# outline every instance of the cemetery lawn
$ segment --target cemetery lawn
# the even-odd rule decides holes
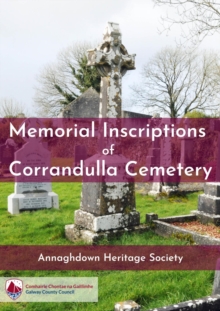
[[[199,298],[206,296],[211,294],[214,275],[214,271],[0,271],[0,277],[38,277],[49,276],[64,277],[91,276],[99,278],[99,303],[0,303],[0,310],[5,311],[19,311],[23,310],[32,311],[38,310],[45,311],[55,310],[62,311],[66,310],[81,311],[113,311],[115,302],[129,299],[134,300],[143,306],[143,309],[147,309],[159,307],[182,301]],[[73,245],[73,243],[65,239],[64,232],[64,225],[73,223],[73,211],[79,208],[80,200],[81,184],[77,183],[53,183],[53,191],[59,195],[60,205],[60,211],[55,209],[24,212],[17,215],[10,215],[7,211],[7,196],[13,192],[14,183],[1,183],[0,204],[1,225],[0,236],[0,245]],[[154,198],[137,194],[136,199],[137,210],[141,213],[141,222],[144,222],[146,213],[153,212],[158,213],[160,217],[172,215],[188,214],[192,210],[197,208],[197,201],[198,193],[192,193],[186,197],[169,199],[165,197],[159,200],[155,200]],[[104,240],[99,244],[128,245],[186,245],[187,241],[182,241],[170,238],[162,238],[149,231],[143,234],[125,234],[120,239],[109,241]],[[77,244],[83,244],[81,241]]]
[[[53,191],[59,195],[60,210],[53,209],[49,209],[34,211],[29,211],[23,212],[18,215],[12,215],[7,212],[7,196],[13,192],[14,182],[2,183],[1,182],[0,205],[1,226],[0,237],[0,245],[70,245],[74,244],[66,239],[64,233],[64,225],[73,224],[74,210],[79,209],[80,203],[81,183],[53,183]],[[141,215],[141,223],[145,223],[145,215],[152,212],[157,213],[160,217],[164,217],[174,215],[182,215],[190,213],[190,211],[197,208],[197,203],[198,193],[192,193],[185,197],[171,198],[163,197],[158,200],[152,197],[136,193],[136,206]],[[165,239],[156,235],[151,232],[139,235],[135,234],[124,235],[122,238],[111,242],[111,244],[118,243],[132,245],[174,245],[182,242],[174,239]],[[107,240],[102,242],[106,244]],[[77,243],[82,245],[82,242]]]

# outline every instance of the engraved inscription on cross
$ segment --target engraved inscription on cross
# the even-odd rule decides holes
[[[129,55],[125,47],[121,42],[121,36],[120,29],[118,24],[109,22],[104,33],[103,42],[97,49],[89,50],[87,52],[88,61],[87,66],[96,66],[98,71],[102,77],[101,80],[100,105],[99,117],[116,118],[121,117],[122,106],[121,91],[122,78],[128,70],[135,69],[135,54]]]

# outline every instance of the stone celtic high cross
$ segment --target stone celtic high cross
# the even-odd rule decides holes
[[[120,29],[118,24],[109,22],[104,33],[103,39],[103,43],[96,49],[90,50],[88,52],[88,66],[95,66],[102,77],[101,80],[100,107],[99,116],[103,118],[116,118],[121,117],[122,105],[121,93],[122,79],[123,75],[129,70],[135,69],[135,54],[129,55],[126,49],[121,41],[121,36]]]
[[[108,182],[108,179],[101,178],[96,182],[83,182],[82,187],[80,209],[76,210],[74,215],[74,225],[65,225],[65,233],[67,238],[72,241],[79,239],[83,239],[90,243],[96,243],[100,238],[119,234],[129,230],[139,230],[140,218],[140,213],[136,211],[134,183],[125,178],[123,182]],[[121,110],[122,106],[121,92],[122,78],[127,70],[135,69],[134,63],[135,55],[129,55],[121,42],[121,35],[118,24],[112,23],[108,23],[104,36],[103,43],[96,49],[88,51],[88,66],[96,66],[102,77],[101,84],[100,104],[99,113],[99,118],[108,118],[108,124],[115,126],[122,116]],[[86,160],[84,164],[88,167],[92,167],[96,165],[98,160],[102,163],[102,160],[106,161],[106,168],[108,163],[113,163],[118,170],[122,172],[128,159],[116,152],[112,155],[105,155],[101,152],[99,152]],[[103,151],[103,144],[99,141],[101,148]]]

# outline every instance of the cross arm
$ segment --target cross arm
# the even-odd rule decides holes
[[[92,49],[87,51],[87,57],[88,61],[87,65],[90,66],[104,65],[106,62],[106,57],[102,51],[96,49]]]
[[[137,69],[135,67],[135,58],[136,54],[129,55],[127,54],[128,55],[123,55],[122,58],[122,67],[124,67],[129,70]]]

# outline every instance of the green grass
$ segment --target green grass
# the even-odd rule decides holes
[[[39,310],[46,311],[55,310],[62,311],[66,310],[81,311],[112,311],[114,307],[114,302],[131,299],[136,301],[146,309],[158,307],[186,300],[200,298],[210,294],[212,289],[213,275],[213,271],[1,271],[0,276],[13,277],[19,277],[31,276],[35,277],[52,276],[68,277],[87,276],[97,276],[99,279],[99,303],[0,303],[0,310],[5,311],[18,311],[22,310],[32,311]],[[43,210],[28,212],[24,212],[17,215],[10,215],[7,211],[7,196],[13,192],[13,183],[1,183],[0,202],[0,215],[1,219],[0,244],[5,245],[73,245],[73,243],[65,239],[64,232],[64,225],[73,223],[73,211],[79,208],[80,200],[81,184],[73,183],[53,183],[53,191],[59,195],[60,205],[60,209]],[[189,194],[187,198],[173,198],[169,200],[165,197],[160,200],[138,194],[136,196],[137,209],[141,214],[141,221],[144,222],[145,214],[151,212],[158,213],[160,217],[171,215],[186,214],[191,210],[197,208],[197,200],[198,194]],[[125,234],[119,238],[110,241],[102,240],[100,244],[127,245],[184,245],[185,241],[181,241],[171,238],[163,238],[154,234],[153,232],[148,232],[141,234]]]
[[[210,294],[212,289],[213,272],[207,271],[86,271],[82,272],[78,271],[43,271],[19,271],[13,272],[3,272],[0,276],[17,277],[21,276],[44,277],[42,276],[71,277],[83,276],[92,277],[99,277],[99,303],[15,303],[1,303],[0,309],[4,311],[13,310],[56,310],[93,311],[113,311],[115,301],[116,302],[130,299],[135,301],[142,305],[144,309],[148,309],[188,300],[202,297]]]
[[[64,234],[64,226],[67,224],[73,223],[73,211],[79,207],[81,186],[80,184],[62,184],[60,183],[54,184],[53,190],[59,194],[60,206],[59,210],[54,209],[22,212],[18,215],[11,215],[7,213],[7,195],[13,192],[13,184],[11,183],[5,184],[1,183],[0,206],[1,223],[0,242],[1,244],[12,245],[55,245],[59,244],[64,245],[73,244],[66,240]],[[12,234],[12,232],[16,232],[16,234]]]
[[[17,215],[12,215],[7,212],[7,198],[8,194],[13,193],[13,183],[0,183],[1,190],[0,199],[0,213],[1,221],[0,244],[5,245],[70,245],[74,244],[66,239],[64,233],[64,225],[73,223],[74,211],[80,207],[80,200],[81,184],[77,183],[53,183],[53,191],[59,195],[60,206],[59,210],[53,209],[49,209],[34,211],[29,211],[23,212]],[[149,196],[144,196],[140,194],[136,194],[136,201],[137,209],[141,215],[141,222],[145,222],[145,214],[151,212],[158,213],[160,217],[175,215],[187,214],[191,210],[196,208],[198,193],[192,193],[188,197],[167,199],[166,197],[159,200]],[[129,240],[128,245],[144,245],[148,243],[152,245],[156,244],[158,245],[180,243],[172,239],[165,239],[149,233],[145,235],[126,235],[120,239],[112,242],[118,244],[125,244],[125,240]],[[16,235],[11,233],[16,231]]]
[[[141,222],[144,222],[146,213],[155,213],[159,215],[159,217],[163,217],[181,215],[189,214],[191,210],[196,210],[197,208],[198,196],[199,193],[191,193],[186,196],[179,197],[167,198],[166,196],[162,196],[162,197],[157,199],[157,198],[151,196],[147,196],[140,194],[136,194],[136,203],[138,211],[141,213]]]

